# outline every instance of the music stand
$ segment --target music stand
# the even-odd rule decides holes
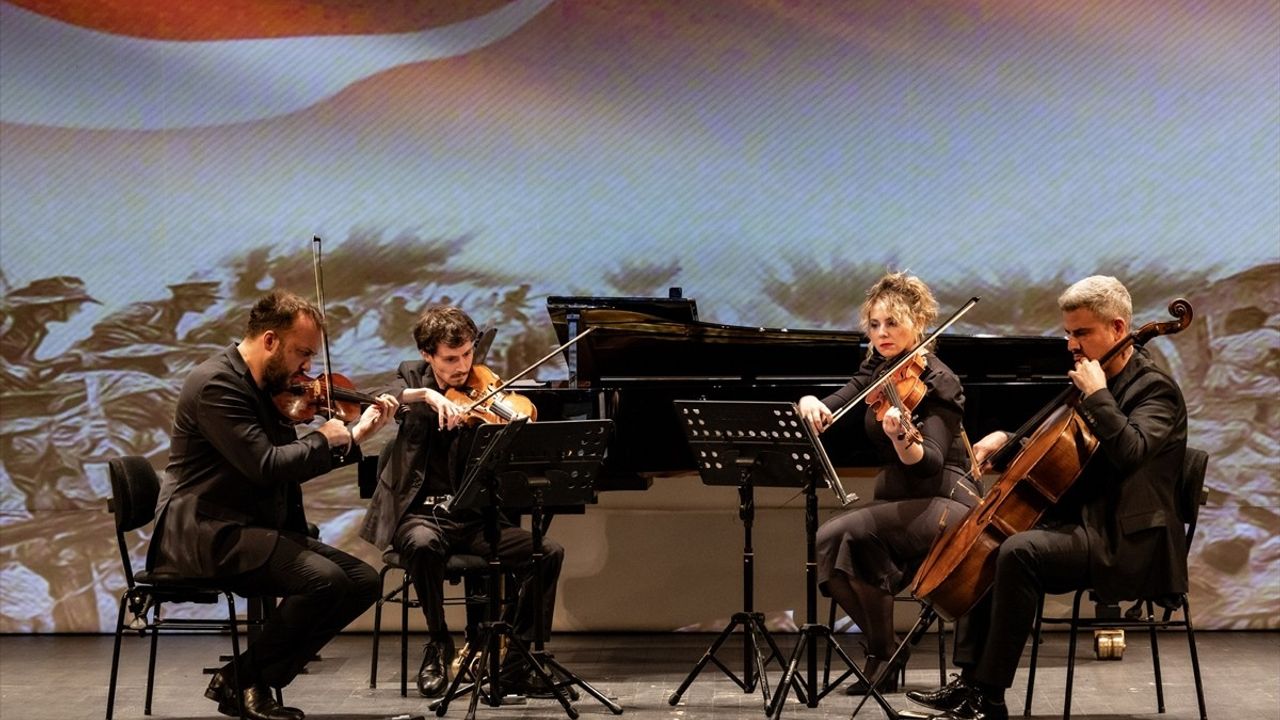
[[[470,686],[460,688],[463,672],[457,673],[444,697],[431,707],[442,717],[452,699],[468,691],[472,692],[467,718],[474,717],[480,693],[480,685],[488,681],[488,705],[501,705],[499,641],[502,636],[553,693],[571,719],[579,715],[569,703],[574,686],[580,687],[615,714],[621,714],[623,709],[563,665],[544,649],[541,567],[543,556],[543,510],[545,505],[581,505],[593,500],[594,482],[606,451],[612,420],[590,420],[526,424],[522,421],[478,427],[467,464],[467,476],[449,504],[453,507],[483,507],[486,512],[486,531],[491,549],[488,621],[482,624],[480,637],[474,646],[469,646],[460,666],[474,674]],[[499,509],[531,509],[533,541],[531,598],[524,600],[533,603],[534,641],[532,651],[514,632],[510,623],[498,619],[497,585],[502,571],[496,552],[498,537],[497,517]],[[470,663],[481,647],[476,671]]]
[[[805,496],[806,567],[806,621],[778,685],[780,691],[766,701],[766,714],[774,720],[780,718],[787,695],[794,685],[799,699],[812,708],[852,673],[870,687],[870,693],[887,713],[896,713],[839,645],[830,627],[817,621],[817,577],[816,573],[817,487],[832,487],[845,503],[857,500],[855,496],[846,496],[814,428],[802,418],[794,402],[675,401],[701,474],[707,484],[738,484],[732,478],[736,472],[753,484],[802,488]],[[848,668],[835,683],[818,688],[818,642],[823,640]],[[802,655],[806,658],[805,681],[799,681],[798,666]],[[744,597],[749,600],[750,585],[744,578]],[[744,575],[751,567],[744,551]],[[744,490],[744,501],[751,496]],[[748,610],[746,615],[761,616]]]
[[[743,571],[743,611],[734,614],[728,626],[723,630],[668,701],[673,706],[708,663],[712,663],[746,693],[753,692],[758,678],[766,709],[772,707],[766,667],[776,659],[786,671],[781,650],[765,626],[763,614],[754,610],[754,550],[752,544],[755,486],[797,487],[813,483],[807,477],[835,477],[821,444],[813,442],[806,423],[791,402],[702,401],[679,400],[674,403],[704,484],[738,487],[740,499],[740,515],[744,528]],[[741,679],[714,655],[740,625],[743,631],[743,675]],[[784,697],[788,686],[794,686],[798,698],[816,707],[816,673],[807,689],[792,672],[780,682]],[[833,645],[841,658],[852,667],[852,662],[838,645]],[[761,652],[762,643],[771,649],[767,658]],[[817,612],[815,598],[810,619]]]

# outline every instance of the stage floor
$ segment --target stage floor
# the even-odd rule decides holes
[[[674,718],[693,720],[764,717],[760,692],[745,694],[713,666],[707,667],[674,708],[667,701],[715,636],[682,634],[560,635],[548,647],[560,662],[620,704],[631,720]],[[31,720],[104,717],[112,638],[101,636],[5,636],[0,639],[0,714],[7,720]],[[1145,637],[1129,632],[1123,661],[1095,661],[1090,646],[1082,649],[1076,672],[1072,716],[1095,718],[1141,717],[1195,720],[1198,716],[1187,645],[1181,634],[1163,634],[1160,639],[1167,714],[1157,715],[1149,646]],[[300,707],[314,720],[377,720],[400,714],[433,716],[423,698],[399,696],[398,645],[383,642],[377,689],[368,688],[371,635],[352,634],[338,637],[285,693],[286,703]],[[1199,633],[1197,637],[1209,718],[1280,718],[1280,633]],[[214,704],[202,696],[207,680],[200,669],[230,647],[226,638],[168,635],[161,638],[152,718],[220,718]],[[1043,644],[1035,689],[1034,718],[1061,717],[1065,676],[1066,634],[1053,634]],[[116,718],[143,718],[147,642],[130,636],[124,644]],[[782,715],[787,718],[849,718],[855,701],[838,690],[812,709],[790,699]],[[525,704],[492,708],[481,705],[478,718],[567,718],[555,700],[533,700]],[[908,688],[930,688],[938,683],[935,643],[931,635],[918,647],[908,670]],[[1007,697],[1014,716],[1020,716],[1026,688],[1025,663]],[[584,718],[613,717],[603,706],[585,694],[574,705]],[[728,646],[718,654],[729,667],[741,670],[741,651]],[[414,636],[410,656],[410,673],[416,672],[421,642]],[[465,717],[465,698],[452,703],[446,717]],[[870,719],[885,716],[872,701],[859,714]],[[911,706],[900,693],[887,696],[891,705],[900,709]],[[783,649],[789,652],[795,636],[779,636]],[[855,636],[844,636],[843,646],[856,647]]]

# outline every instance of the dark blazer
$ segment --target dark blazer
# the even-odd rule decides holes
[[[460,431],[440,431],[437,412],[425,403],[406,403],[395,438],[380,455],[378,467],[378,481],[360,531],[361,538],[382,550],[389,546],[397,528],[425,483],[430,467],[445,467],[449,477],[432,477],[435,493],[448,494],[454,491],[452,479],[457,477],[457,437]],[[386,391],[398,397],[405,388],[428,388],[440,391],[427,363],[421,360],[402,362],[397,371],[396,385]],[[442,466],[432,453],[445,453]]]
[[[1089,536],[1093,585],[1104,602],[1187,592],[1185,529],[1177,512],[1176,493],[1183,468],[1187,437],[1187,412],[1180,389],[1172,378],[1154,364],[1144,349],[1138,349],[1120,372],[1108,380],[1107,387],[1083,399],[1078,411],[1099,441],[1099,446],[1069,493],[1079,498],[1080,517]]]
[[[338,466],[360,459],[357,447],[344,458],[332,453],[323,435],[314,431],[298,438],[297,430],[275,407],[270,396],[259,388],[235,345],[198,366],[185,381],[177,405],[171,440],[170,457],[157,505],[157,519],[148,554],[148,569],[196,578],[227,577],[261,567],[273,550],[280,530],[307,534],[300,484]]]

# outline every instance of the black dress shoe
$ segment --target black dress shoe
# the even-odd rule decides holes
[[[277,703],[270,688],[260,684],[249,687],[243,692],[244,716],[250,720],[305,720],[305,714],[300,709],[284,707]],[[240,717],[240,709],[238,699],[239,694],[228,687],[219,703],[218,711],[231,717]]]
[[[905,665],[910,654],[909,649],[905,649],[899,655],[897,662],[887,670],[876,688],[882,693],[896,693],[899,689],[900,670]],[[863,674],[868,681],[874,680],[877,673],[881,672],[884,663],[876,655],[867,655],[867,659],[863,669]],[[868,683],[859,679],[844,690],[846,695],[855,696],[868,695]]]
[[[1008,709],[1003,700],[996,701],[977,688],[970,688],[964,700],[958,706],[947,711],[943,717],[949,720],[1008,720]]]
[[[509,680],[507,674],[503,674],[502,688],[504,693],[524,696],[533,699],[548,699],[557,697],[556,691],[535,672],[532,668],[528,668],[526,672]]]
[[[224,668],[215,672],[205,692],[205,697],[219,703],[219,711],[231,717],[239,717],[239,702],[229,677]],[[280,705],[283,711],[294,713],[299,719],[306,715],[299,709],[294,707]]]
[[[424,647],[423,658],[416,680],[419,693],[425,698],[435,698],[442,695],[448,684],[448,675],[447,668],[453,658],[453,649],[451,644],[429,642]]]
[[[932,691],[908,691],[906,695],[907,699],[923,706],[936,710],[949,711],[962,705],[968,697],[971,687],[960,675],[953,675],[953,680],[945,686]]]

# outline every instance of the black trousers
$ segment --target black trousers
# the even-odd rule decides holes
[[[379,575],[373,568],[357,558],[312,538],[294,533],[281,533],[275,548],[263,566],[230,579],[227,584],[235,593],[247,596],[282,597],[280,605],[269,615],[257,638],[242,655],[238,670],[241,684],[264,683],[273,687],[286,687],[301,671],[307,662],[334,636],[376,602],[380,595]]]
[[[1035,613],[1042,593],[1062,593],[1090,586],[1089,553],[1088,539],[1083,526],[1068,525],[1060,527],[1038,528],[1018,533],[1004,541],[997,553],[995,578],[991,591],[957,624],[954,663],[963,668],[966,679],[994,687],[1007,688],[1011,686],[1021,656],[1033,628]]]
[[[472,519],[462,521],[442,515],[434,515],[428,510],[422,513],[412,512],[403,519],[393,539],[393,546],[399,553],[414,584],[432,639],[443,642],[449,638],[443,603],[443,586],[446,560],[450,554],[464,553],[485,556],[490,555],[490,545],[484,534],[484,521]],[[531,532],[518,527],[502,527],[495,550],[505,570],[515,573],[520,589],[516,608],[511,621],[516,635],[527,642],[533,640],[533,602],[540,601],[530,597],[533,580],[533,537]],[[543,537],[542,586],[543,639],[549,637],[554,609],[557,584],[563,562],[564,548],[554,540]]]

